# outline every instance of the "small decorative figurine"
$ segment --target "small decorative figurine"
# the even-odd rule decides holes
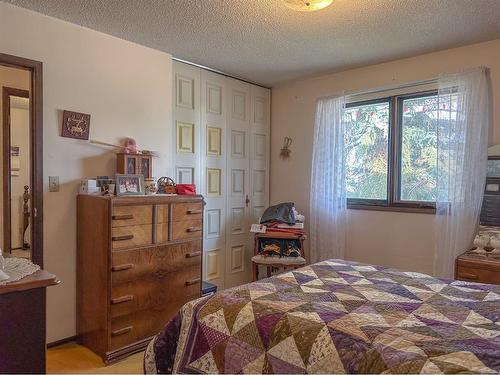
[[[492,252],[499,253],[500,253],[500,237],[496,236],[492,237],[491,237],[490,241],[490,245],[494,248]]]
[[[126,138],[125,138],[124,142],[123,151],[124,153],[133,154],[137,154],[138,152],[136,141],[132,138],[128,138],[130,137]]]
[[[489,245],[490,239],[491,238],[487,235],[476,235],[475,239],[474,239],[473,243],[477,248],[473,251],[479,253],[485,252],[487,251],[483,248]]]

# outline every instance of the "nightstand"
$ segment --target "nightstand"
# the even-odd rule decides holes
[[[500,284],[500,254],[484,253],[477,253],[472,250],[470,250],[457,257],[455,265],[455,277],[457,280],[477,282],[481,283]]]

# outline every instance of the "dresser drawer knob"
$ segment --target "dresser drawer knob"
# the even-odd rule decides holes
[[[202,210],[200,209],[190,209],[192,210],[188,210],[187,213],[187,214],[192,215],[197,214],[201,214],[202,212]]]
[[[195,251],[197,252],[188,253],[186,254],[186,258],[192,258],[197,257],[201,255],[201,251]]]
[[[125,241],[130,240],[134,238],[134,235],[132,234],[129,235],[115,236],[112,237],[112,241]]]
[[[458,278],[461,278],[471,280],[478,280],[478,276],[474,274],[468,273],[459,273],[458,276]]]
[[[111,332],[112,337],[113,336],[117,336],[121,335],[126,334],[132,331],[133,327],[132,326],[128,326]]]
[[[194,278],[196,279],[192,279],[185,282],[186,286],[189,286],[194,285],[200,282],[200,278]]]
[[[133,295],[127,295],[123,296],[111,299],[111,304],[118,304],[131,301],[134,299]]]
[[[202,231],[202,228],[198,227],[189,227],[188,229],[187,227],[187,232],[191,233],[195,232],[199,232]]]
[[[134,218],[135,217],[131,214],[128,214],[124,215],[113,215],[112,218],[114,220],[130,220]]]
[[[114,272],[127,270],[133,268],[134,264],[130,264],[132,263],[128,264],[124,264],[113,266],[112,267],[112,271]]]

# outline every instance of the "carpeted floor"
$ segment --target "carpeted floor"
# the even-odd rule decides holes
[[[75,343],[70,343],[52,348],[47,351],[47,373],[82,373],[105,374],[143,374],[143,358],[144,352],[137,353],[125,359],[111,365],[105,366],[100,357],[88,349]]]

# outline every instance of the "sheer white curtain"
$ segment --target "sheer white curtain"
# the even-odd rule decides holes
[[[345,174],[344,129],[343,112],[345,105],[345,96],[318,99],[316,107],[310,196],[310,261],[315,262],[332,258],[344,258],[347,205],[345,183]]]
[[[453,278],[455,257],[468,249],[471,244],[477,228],[485,182],[489,125],[490,121],[490,101],[486,68],[478,68],[467,72],[439,77],[439,102],[437,139],[438,143],[437,168],[437,196],[435,224],[436,242],[434,261],[434,274],[439,277]]]

